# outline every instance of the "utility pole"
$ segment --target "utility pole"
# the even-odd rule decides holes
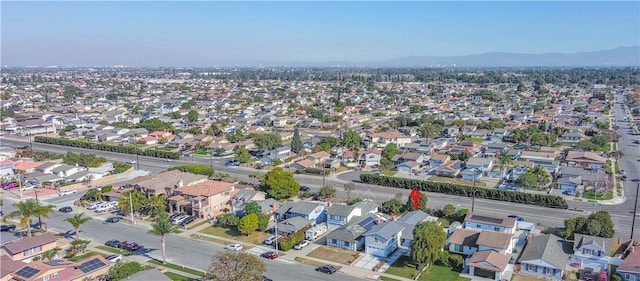
[[[634,232],[636,217],[637,210],[638,198],[639,194],[638,193],[640,190],[640,183],[637,183],[636,193],[635,204],[634,202],[633,218],[631,228],[631,232],[630,239],[633,240],[634,238]]]
[[[39,208],[38,190],[35,190],[35,193],[36,203]],[[42,226],[41,217],[39,214],[38,219],[38,225],[41,229]],[[30,223],[29,221],[28,223]]]
[[[132,192],[134,191],[130,191],[129,193],[130,205],[131,219],[133,224],[136,224],[136,222],[134,218],[133,208],[132,199]]]
[[[474,212],[475,200],[477,190],[476,187],[476,182],[475,175],[474,173],[473,184],[473,189],[472,206],[471,210],[472,214]]]

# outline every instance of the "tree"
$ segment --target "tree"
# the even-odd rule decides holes
[[[500,173],[502,178],[504,166],[505,167],[509,167],[513,162],[510,155],[509,154],[507,149],[500,151],[498,158],[498,164],[500,168]]]
[[[282,167],[277,167],[272,170],[266,173],[262,179],[261,184],[261,188],[266,191],[268,195],[277,200],[284,198],[289,198],[299,193],[300,189],[300,185],[293,177],[293,173],[284,171]]]
[[[445,217],[449,217],[455,213],[456,212],[456,208],[452,204],[448,204],[443,207],[442,212]]]
[[[395,198],[390,200],[383,202],[380,208],[380,211],[387,214],[392,215],[398,215],[402,213],[403,206],[402,202],[398,199],[395,199]]]
[[[145,269],[140,263],[134,261],[130,262],[124,262],[114,264],[109,270],[109,280],[120,280],[125,279],[130,276]]]
[[[160,195],[158,196],[152,196],[144,200],[144,207],[148,209],[148,214],[153,217],[157,216],[165,212],[167,207],[166,204],[166,199],[165,195]]]
[[[237,227],[239,231],[243,234],[248,236],[254,233],[255,231],[258,227],[258,217],[255,213],[251,213],[251,214],[246,215],[240,219],[240,220]]]
[[[235,281],[258,280],[262,280],[262,276],[266,270],[266,264],[259,258],[255,255],[243,252],[227,251],[221,251],[212,258],[212,261],[204,276],[203,280],[220,281]]]
[[[300,136],[299,132],[297,128],[295,128],[292,141],[291,144],[291,151],[296,154],[300,153],[303,150],[304,146]]]
[[[75,231],[76,240],[77,239],[79,239],[79,229],[81,225],[93,219],[90,217],[84,217],[84,213],[78,213],[71,217],[65,219],[63,220],[71,224]]]
[[[344,190],[347,194],[347,200],[351,200],[351,194],[356,188],[355,184],[353,182],[349,182],[344,184]]]
[[[240,219],[237,215],[233,214],[221,214],[216,217],[217,221],[217,225],[225,227],[234,227],[238,225]]]
[[[414,240],[412,240],[410,245],[412,250],[411,254],[413,261],[424,266],[428,265],[439,259],[441,252],[445,245],[446,241],[446,235],[441,226],[434,222],[420,222],[414,227],[413,234]]]
[[[320,190],[318,194],[318,197],[321,199],[326,199],[334,197],[336,194],[336,188],[332,186],[323,186]]]
[[[101,201],[102,199],[102,191],[97,189],[90,189],[83,195],[83,199],[92,202]]]
[[[194,110],[192,110],[187,113],[186,118],[188,121],[192,123],[197,121],[198,117],[198,112]]]
[[[262,151],[268,151],[276,148],[282,146],[282,139],[281,135],[277,132],[271,132],[269,133],[253,134],[252,136],[254,140],[254,144],[256,148]]]
[[[76,239],[70,242],[71,249],[75,251],[84,253],[87,247],[90,243],[92,241],[88,240],[84,240]]]
[[[250,214],[254,214],[258,215],[262,214],[262,209],[260,205],[255,201],[251,201],[245,205],[243,211],[245,216]]]
[[[530,171],[528,171],[520,175],[516,181],[516,183],[526,189],[527,188],[531,188],[537,185],[537,177]]]
[[[34,217],[48,218],[50,214],[55,212],[55,205],[41,205],[34,199],[27,199],[27,200],[12,204],[16,210],[6,215],[3,220],[18,218],[20,219],[19,224],[20,227],[27,227],[27,235],[31,237],[31,218]]]
[[[414,204],[413,199],[414,198],[410,197],[405,205],[405,210],[409,211],[420,210],[426,212],[428,212],[427,204],[428,200],[428,198],[426,194],[425,193],[421,193],[420,197],[418,199],[418,209],[414,208]]]
[[[52,259],[56,258],[57,254],[61,249],[60,247],[55,247],[55,248],[48,250],[42,253],[42,259],[48,260],[52,260]]]
[[[600,147],[601,147],[607,144],[609,141],[605,136],[601,134],[596,134],[598,135],[594,135],[591,139],[591,143],[592,142]]]
[[[383,157],[390,160],[396,155],[397,151],[397,147],[396,143],[390,143],[386,145],[383,151]]]
[[[465,124],[465,121],[462,119],[457,119],[453,121],[453,124],[461,129]]]
[[[131,206],[133,206],[133,213],[138,212],[142,207],[146,199],[142,193],[138,191],[129,191],[122,193],[118,201],[118,207],[125,215],[129,215],[131,211]],[[129,194],[131,194],[131,201],[129,195]]]
[[[248,149],[245,148],[245,146],[238,146],[234,153],[235,157],[236,160],[241,163],[247,163],[251,161],[251,155],[248,150]]]
[[[349,130],[344,134],[343,141],[343,145],[348,148],[353,149],[360,147],[361,139],[360,135],[355,131],[353,130]]]
[[[169,216],[166,212],[162,212],[151,226],[153,227],[148,233],[161,236],[162,255],[163,263],[166,263],[166,235],[173,232],[175,227],[171,222]]]
[[[435,128],[432,123],[426,123],[422,129],[424,137],[428,140],[429,139],[432,137],[435,131]]]

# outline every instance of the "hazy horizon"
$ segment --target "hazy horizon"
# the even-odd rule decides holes
[[[1,65],[20,66],[74,65],[81,66],[116,65],[139,66],[202,66],[264,62],[320,63],[335,62],[359,63],[390,60],[410,56],[457,56],[499,52],[523,54],[574,53],[598,51],[640,45],[640,2],[340,2],[23,2],[1,1]]]

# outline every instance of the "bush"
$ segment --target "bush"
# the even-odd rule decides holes
[[[185,165],[181,166],[177,166],[169,168],[168,170],[178,170],[184,172],[193,173],[191,174],[205,175],[209,177],[211,177],[215,174],[215,170],[212,168],[207,166],[201,165]]]
[[[322,168],[308,167],[304,170],[306,173],[317,174],[322,175],[323,173],[324,172],[324,175],[329,175],[331,171],[330,169],[324,169],[324,171],[323,170]]]
[[[41,256],[37,256],[33,258],[32,261],[38,261],[42,259],[42,257]]]
[[[435,182],[401,178],[373,175],[375,174],[360,174],[361,181],[366,184],[373,184],[408,189],[416,189],[422,191],[433,192],[461,196],[472,197],[474,192],[474,188],[469,186],[440,182]],[[475,193],[477,198],[481,198],[502,201],[525,204],[535,205],[545,207],[564,209],[568,209],[568,204],[561,196],[543,195],[493,189],[479,188]]]
[[[97,143],[85,140],[75,140],[41,136],[34,136],[34,142],[43,143],[64,146],[98,150],[129,154],[136,154],[144,156],[162,158],[179,159],[181,155],[177,152],[173,152],[154,149],[140,149],[134,145],[121,146],[117,145],[111,145],[103,143]]]
[[[101,189],[101,191],[102,193],[106,193],[112,191],[113,187],[114,186],[109,185],[107,186],[103,186]]]
[[[311,226],[307,226],[291,234],[279,241],[278,245],[280,250],[287,251],[291,249],[297,243],[303,240],[305,240],[305,233],[309,228],[310,230]]]
[[[240,219],[237,215],[233,214],[222,214],[218,216],[217,217],[217,223],[219,226],[226,227],[233,227],[237,226],[240,220]]]
[[[124,279],[140,271],[144,270],[144,267],[140,263],[136,262],[122,262],[114,264],[109,270],[109,274],[110,280],[119,280]]]

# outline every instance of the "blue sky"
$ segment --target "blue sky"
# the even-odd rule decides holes
[[[85,2],[1,2],[1,60],[3,65],[108,65],[121,64],[133,66],[195,66],[262,61],[311,62],[344,61],[355,62],[378,61],[413,55],[436,56],[463,55],[492,52],[539,53],[558,52],[565,53],[600,50],[640,44],[640,2],[390,2]]]

